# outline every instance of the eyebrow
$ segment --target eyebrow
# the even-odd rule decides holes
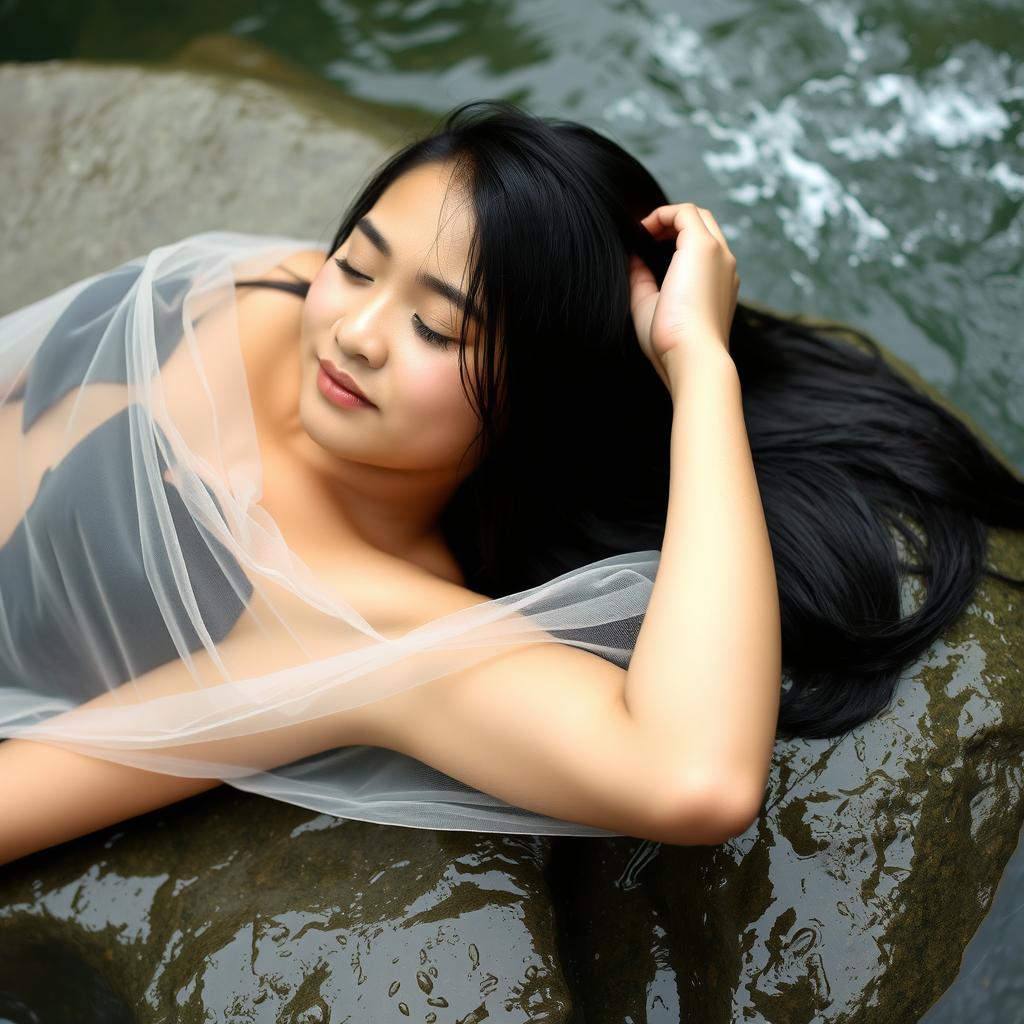
[[[416,275],[416,281],[439,294],[454,304],[464,313],[479,321],[481,320],[480,314],[475,307],[471,307],[467,296],[454,286],[431,274],[422,271]],[[355,225],[378,250],[386,257],[390,258],[394,254],[391,246],[368,217],[363,216]]]

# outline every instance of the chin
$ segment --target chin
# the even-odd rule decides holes
[[[338,423],[329,421],[331,410],[317,407],[320,403],[314,403],[319,396],[314,396],[314,402],[301,396],[298,407],[298,418],[304,432],[319,445],[328,449],[332,447],[331,442],[332,438],[337,439],[339,431]]]
[[[354,459],[361,462],[361,446],[357,440],[353,443],[355,436],[344,424],[344,413],[337,413],[316,394],[310,399],[300,398],[298,409],[298,420],[302,430],[317,446],[329,454],[344,459]]]

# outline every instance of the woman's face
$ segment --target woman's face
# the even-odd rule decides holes
[[[394,469],[453,471],[476,435],[480,422],[460,382],[457,340],[464,312],[458,299],[466,287],[473,204],[451,177],[452,164],[432,163],[407,172],[393,182],[313,279],[304,304],[302,324],[302,371],[299,412],[305,430],[318,445],[341,458]],[[349,408],[334,404],[324,392],[323,362],[349,375],[374,406]],[[476,348],[470,343],[465,352],[471,381]],[[476,465],[475,451],[465,460],[460,478]]]

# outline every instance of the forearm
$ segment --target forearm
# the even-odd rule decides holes
[[[18,858],[219,786],[220,780],[183,777],[150,772],[69,751],[47,743],[12,739],[0,742],[0,866]]]
[[[670,494],[660,564],[627,674],[625,697],[628,709],[683,780],[742,794],[763,794],[776,727],[781,681],[781,625],[774,564],[744,421],[739,378],[728,352],[711,348],[682,355],[668,369],[674,408],[671,442]]]

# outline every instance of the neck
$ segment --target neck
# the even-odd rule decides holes
[[[439,518],[454,488],[439,489],[436,476],[357,463],[332,456],[315,443],[301,428],[261,445],[268,484],[273,477],[272,514],[284,530],[288,523],[300,537],[336,550],[339,538],[399,558],[410,559],[427,545],[442,541]]]

